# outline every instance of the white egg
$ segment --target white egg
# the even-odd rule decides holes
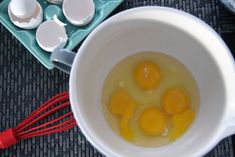
[[[86,25],[91,22],[94,17],[95,13],[95,5],[93,1],[94,0],[64,0],[63,5],[63,12],[67,20],[72,24],[78,26],[82,26]]]
[[[13,13],[11,9],[12,3],[13,2],[10,2],[8,8],[8,14],[10,19],[15,26],[25,29],[33,29],[39,26],[41,23],[43,19],[43,10],[40,4],[38,3],[36,3],[36,8],[31,16],[23,18],[19,17],[14,14]]]
[[[11,11],[16,17],[23,18],[27,18],[33,15],[37,7],[37,0],[11,0],[10,7]]]
[[[63,3],[63,0],[46,0],[49,2],[53,4],[59,4]]]
[[[36,39],[39,46],[46,51],[51,52],[55,50],[56,48],[61,47],[61,48],[65,46],[67,42],[68,38],[65,28],[63,23],[58,20],[50,20],[43,22],[38,28],[36,32]]]

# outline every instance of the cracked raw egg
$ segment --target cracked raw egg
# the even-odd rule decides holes
[[[121,88],[119,88],[112,94],[110,102],[110,111],[111,111],[113,115],[117,115],[120,116],[120,120],[119,124],[120,130],[120,135],[127,140],[132,140],[134,136],[132,131],[130,128],[129,123],[131,119],[133,116],[136,105],[134,101],[131,97],[127,91]]]
[[[141,113],[141,114],[138,120],[139,126],[139,127],[144,134],[152,136],[159,135],[160,135],[164,132],[166,125],[166,117],[163,112],[162,113],[158,107],[150,107],[146,109]]]
[[[189,99],[188,95],[187,95],[185,90],[181,88],[173,88],[164,93],[164,95],[162,101],[163,108],[166,113],[170,114],[174,114],[182,112],[188,108],[189,106]]]
[[[158,66],[154,63],[150,61],[143,61],[139,63],[138,63],[135,68],[134,71],[134,79],[139,88],[143,89],[144,90],[151,90],[157,87],[158,84],[160,80],[160,70]]]
[[[188,130],[196,117],[199,106],[199,94],[196,82],[188,69],[180,62],[176,59],[168,55],[157,52],[142,52],[126,57],[116,64],[108,74],[104,82],[102,92],[101,102],[103,106],[105,118],[111,129],[122,139],[135,145],[146,147],[156,147],[166,145],[180,138]]]

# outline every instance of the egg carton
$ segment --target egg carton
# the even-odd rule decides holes
[[[53,19],[53,16],[56,15],[60,21],[66,24],[66,32],[69,38],[67,43],[65,47],[66,49],[71,50],[75,48],[78,44],[82,42],[85,37],[98,25],[118,6],[124,1],[122,0],[94,0],[95,6],[95,15],[93,20],[88,25],[80,27],[73,25],[67,21],[63,14],[62,5],[55,5],[48,2],[44,0],[38,0],[43,9],[44,18],[43,21],[49,20]],[[18,40],[28,49],[30,53],[34,55],[46,68],[51,69],[55,66],[50,62],[50,57],[51,53],[47,52],[40,48],[36,40],[36,29],[28,30],[22,29],[15,26],[11,21],[8,15],[8,5],[11,0],[5,0],[0,3],[0,21]]]

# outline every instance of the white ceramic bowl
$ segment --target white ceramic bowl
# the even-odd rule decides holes
[[[235,13],[235,0],[220,0],[225,6],[225,7],[231,11],[231,12]]]
[[[107,20],[99,26],[90,34],[81,47],[76,56],[72,66],[70,81],[70,98],[73,112],[79,126],[86,137],[99,151],[107,156],[112,157],[187,157],[202,156],[215,146],[221,139],[234,133],[235,131],[235,66],[233,58],[227,47],[220,37],[215,31],[202,21],[191,15],[181,11],[173,9],[161,7],[142,7],[125,11],[114,16]],[[159,51],[175,57],[185,65],[192,73],[198,83],[201,100],[199,112],[191,128],[178,140],[168,145],[157,148],[146,148],[136,146],[127,142],[113,132],[105,120],[101,105],[101,92],[104,81],[107,75],[114,65],[127,56],[144,51]]]

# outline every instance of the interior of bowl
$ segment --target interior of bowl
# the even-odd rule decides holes
[[[209,48],[205,42],[213,42],[212,38],[206,34],[195,34],[200,30],[190,28],[193,33],[189,32],[181,27],[174,25],[174,22],[164,22],[161,20],[153,20],[146,18],[123,18],[121,21],[115,20],[106,23],[94,32],[92,36],[88,37],[88,40],[79,52],[74,64],[74,68],[72,72],[74,91],[76,106],[73,105],[73,110],[78,121],[78,123],[88,140],[102,152],[108,156],[133,156],[137,157],[142,156],[154,157],[158,156],[165,157],[181,155],[184,156],[190,156],[193,154],[197,154],[198,150],[207,149],[214,141],[214,137],[218,135],[219,130],[221,123],[221,118],[224,114],[225,92],[222,75],[217,63],[212,53],[213,49]],[[104,118],[101,102],[101,93],[103,84],[106,77],[110,70],[122,59],[130,55],[144,51],[151,51],[162,52],[174,57],[184,64],[192,73],[199,87],[200,99],[200,106],[198,114],[191,128],[177,141],[165,146],[157,148],[146,148],[136,146],[127,142],[113,132]],[[206,30],[203,27],[199,29]],[[218,50],[214,49],[216,54]]]

